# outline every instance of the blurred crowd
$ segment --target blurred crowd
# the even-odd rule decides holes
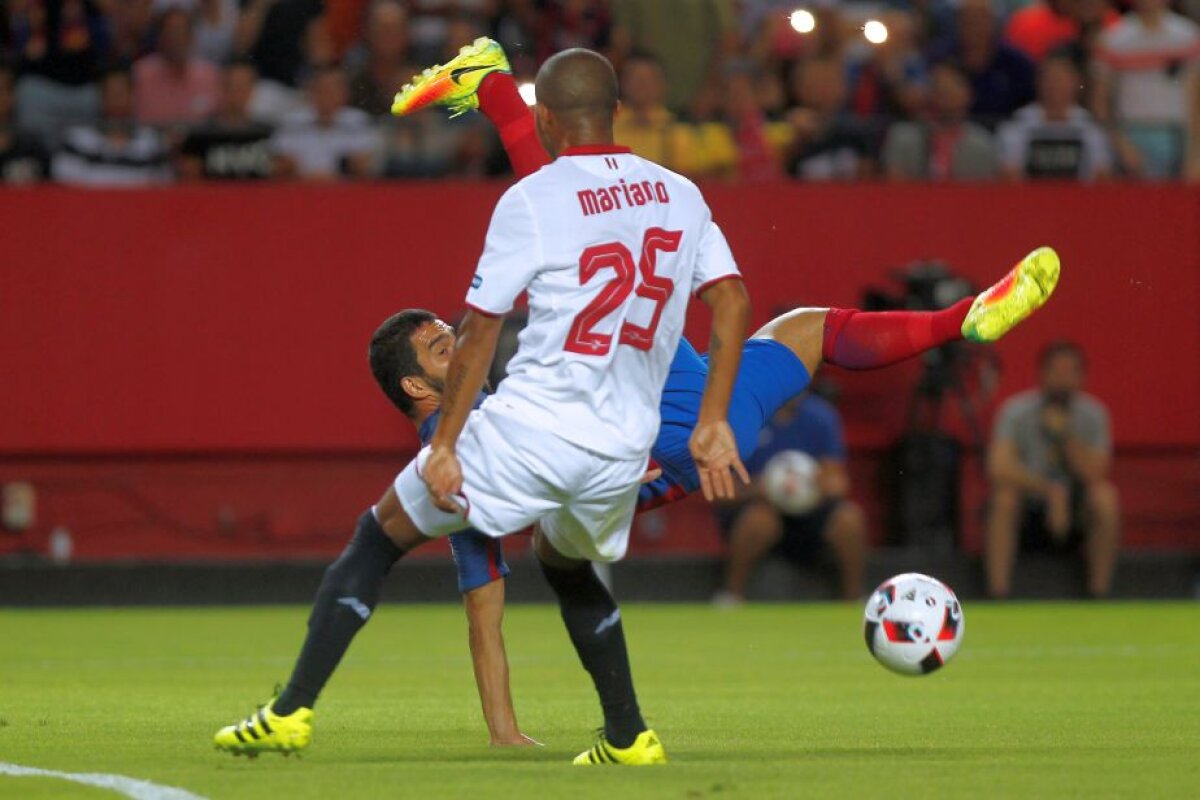
[[[80,185],[139,185],[220,179],[335,179],[496,176],[508,168],[491,128],[477,114],[451,119],[437,111],[397,120],[387,114],[394,91],[425,66],[447,60],[478,36],[496,37],[508,51],[518,80],[530,80],[542,60],[564,47],[587,46],[607,53],[620,73],[623,107],[615,137],[636,152],[698,179],[827,181],[869,178],[936,181],[1200,179],[1200,0],[887,0],[870,4],[829,0],[6,0],[0,24],[0,182],[21,183],[49,180]]]

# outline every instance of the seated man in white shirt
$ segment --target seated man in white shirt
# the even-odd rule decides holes
[[[998,139],[1003,174],[1012,180],[1037,179],[1094,181],[1107,179],[1112,173],[1112,151],[1106,134],[1087,111],[1078,105],[1081,74],[1073,61],[1065,55],[1052,54],[1042,62],[1039,72],[1037,101],[1017,111],[1013,119],[1000,128]]]
[[[308,82],[309,106],[286,117],[273,139],[273,147],[284,163],[284,173],[312,180],[328,180],[343,177],[364,177],[371,174],[379,144],[378,136],[365,112],[348,106],[348,88],[346,76],[339,67],[324,67],[315,72]]]

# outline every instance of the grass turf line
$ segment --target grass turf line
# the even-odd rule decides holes
[[[211,748],[211,733],[251,711],[289,671],[303,634],[307,608],[0,611],[0,761],[65,771],[116,773],[176,786],[213,798],[400,797],[741,798],[910,795],[926,797],[1193,797],[1200,780],[1200,616],[1194,603],[967,605],[965,643],[957,658],[937,674],[916,679],[892,675],[871,661],[863,642],[857,605],[760,606],[724,611],[704,607],[629,605],[624,616],[643,711],[663,738],[673,764],[651,770],[573,769],[568,760],[587,746],[600,719],[593,692],[552,607],[511,607],[506,624],[518,715],[526,732],[547,743],[545,749],[490,750],[472,683],[462,611],[450,606],[384,606],[360,636],[318,707],[314,746],[299,760],[267,755],[253,762],[217,753]],[[102,797],[106,793],[45,779],[0,777],[0,798]]]

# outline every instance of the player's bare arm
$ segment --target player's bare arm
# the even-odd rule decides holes
[[[539,743],[521,732],[516,717],[511,696],[508,665],[502,629],[505,594],[505,583],[502,578],[464,593],[464,603],[469,625],[469,642],[475,677],[489,734],[491,744],[495,746],[511,746],[534,745]]]
[[[536,745],[541,743],[521,732],[517,721],[511,694],[509,671],[502,626],[505,597],[505,578],[499,578],[483,586],[463,593],[464,603],[469,625],[469,643],[476,682],[491,742],[493,746]],[[643,483],[653,482],[662,476],[662,469],[652,468],[643,477]]]
[[[702,490],[706,499],[731,499],[737,494],[731,470],[745,483],[749,483],[749,476],[740,459],[734,434],[728,422],[728,409],[739,365],[750,312],[750,300],[741,279],[723,280],[708,287],[700,296],[713,312],[712,332],[709,350],[710,368],[695,430],[690,441],[690,448],[699,473]]]
[[[503,317],[492,317],[472,311],[466,315],[460,328],[455,352],[448,367],[442,403],[442,417],[431,443],[431,452],[424,466],[422,477],[428,486],[438,508],[451,512],[461,510],[455,497],[462,489],[462,473],[455,451],[457,440],[473,407],[474,400],[483,386],[494,354],[503,323]]]

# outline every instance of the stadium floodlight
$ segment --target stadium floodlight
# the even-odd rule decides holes
[[[518,86],[518,91],[522,99],[530,106],[534,105],[536,101],[535,85],[531,82],[524,82]]]
[[[880,45],[887,41],[888,37],[888,30],[885,24],[878,20],[871,19],[866,22],[863,27],[863,34],[867,41],[874,45]]]
[[[816,18],[808,9],[798,8],[790,15],[789,20],[792,28],[799,33],[804,34],[812,33],[816,26]]]

